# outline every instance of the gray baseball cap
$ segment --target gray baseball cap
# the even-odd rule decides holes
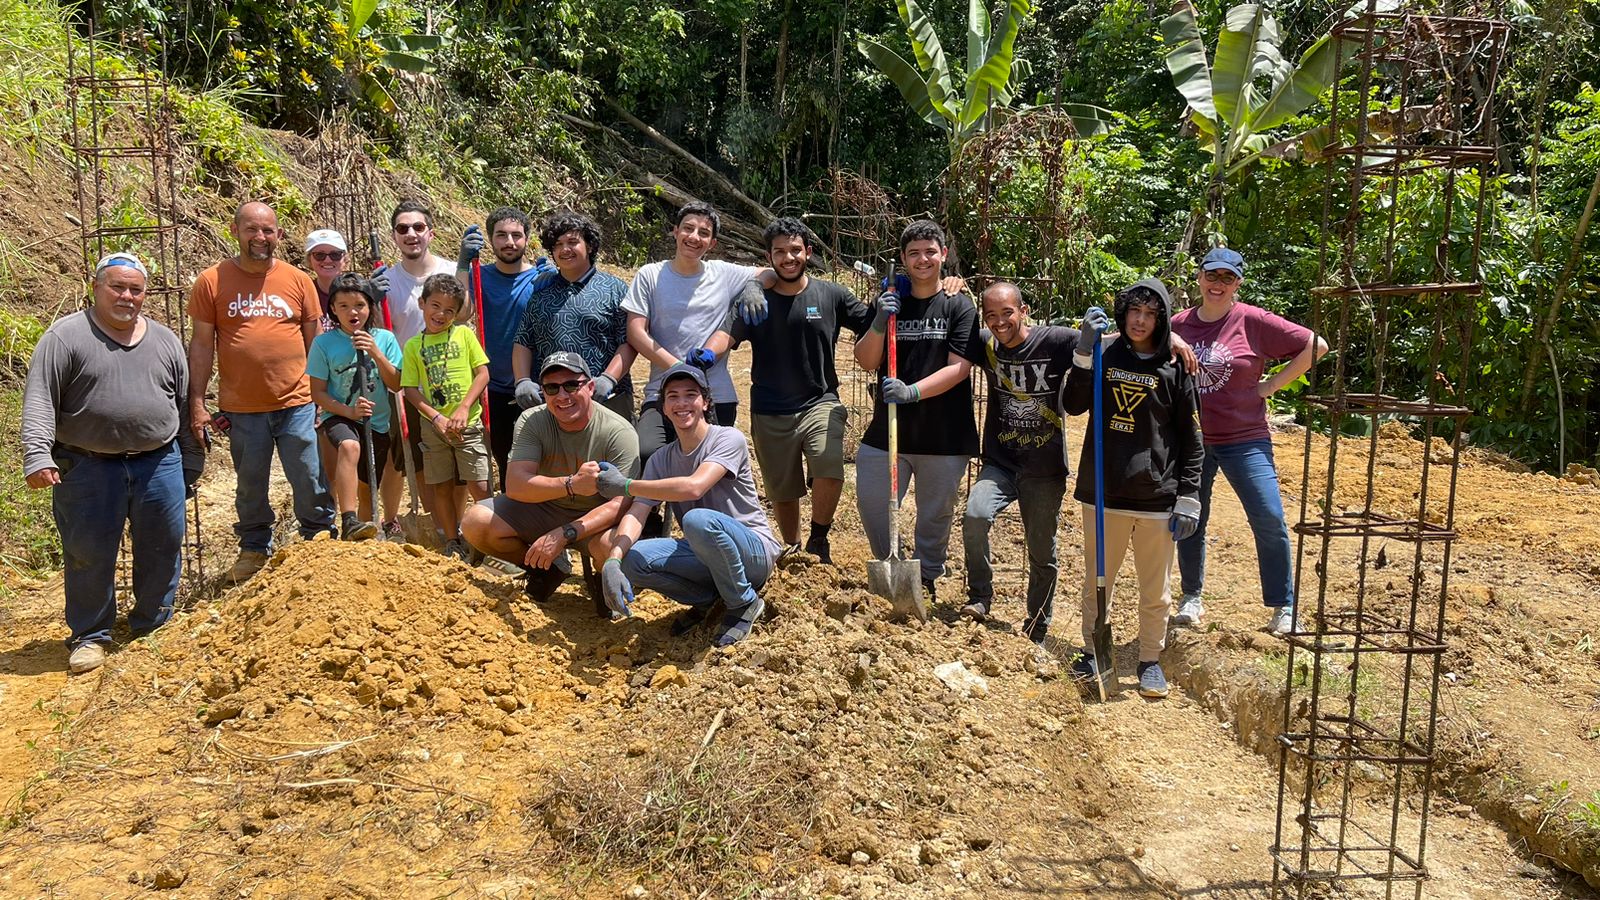
[[[587,364],[579,354],[569,351],[559,351],[549,355],[544,359],[539,372],[541,376],[552,369],[560,368],[578,373],[585,377],[593,377]]]

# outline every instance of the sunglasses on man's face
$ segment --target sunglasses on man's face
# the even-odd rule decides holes
[[[342,260],[346,255],[345,251],[333,250],[331,251],[314,251],[310,254],[312,258],[319,262],[338,261]]]
[[[394,233],[403,235],[412,232],[420,234],[427,230],[429,226],[424,222],[416,223],[400,223],[393,225]]]
[[[575,379],[563,382],[542,384],[543,393],[547,396],[554,396],[563,391],[569,394],[574,394],[584,385],[588,383],[588,379]]]

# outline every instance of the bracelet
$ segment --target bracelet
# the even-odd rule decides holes
[[[565,476],[564,484],[567,497],[570,498],[575,497],[572,488],[573,475]]]
[[[631,499],[633,496],[630,489],[633,479],[626,479],[623,488],[623,496]]]

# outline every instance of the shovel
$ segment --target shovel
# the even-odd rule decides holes
[[[1096,611],[1093,635],[1097,690],[1100,702],[1106,702],[1111,691],[1108,687],[1108,679],[1115,685],[1115,665],[1113,657],[1112,635],[1108,616],[1104,513],[1105,507],[1103,449],[1102,352],[1101,342],[1095,341],[1092,354],[1093,366],[1092,436],[1095,494],[1096,586]]]
[[[928,614],[922,590],[919,561],[901,557],[900,524],[900,492],[898,486],[898,445],[897,404],[886,403],[889,482],[889,554],[887,559],[868,561],[868,589],[892,602],[896,614],[913,614],[921,621],[927,621]],[[887,325],[887,376],[897,378],[896,316],[890,315]],[[891,265],[889,282],[892,286],[893,269]]]
[[[398,395],[395,406],[399,434],[402,445],[404,466],[409,498],[409,513],[398,518],[404,540],[408,543],[431,547],[436,545],[435,532],[431,517],[420,511],[416,469],[410,440],[406,403],[403,393]],[[378,252],[377,230],[369,232],[369,252],[375,269],[383,264]],[[392,331],[392,317],[386,295],[381,304],[385,329]]]

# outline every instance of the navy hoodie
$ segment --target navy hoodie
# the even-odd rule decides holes
[[[1196,386],[1191,376],[1170,351],[1171,300],[1164,285],[1153,277],[1135,284],[1155,291],[1164,304],[1152,339],[1157,351],[1149,358],[1140,358],[1126,338],[1125,311],[1117,310],[1118,337],[1103,349],[1102,408],[1107,420],[1101,432],[1104,443],[1105,501],[1107,508],[1146,512],[1170,512],[1179,498],[1191,498],[1197,510],[1203,455]],[[1092,411],[1093,387],[1092,357],[1077,352],[1063,392],[1063,411],[1073,415]],[[1094,504],[1093,435],[1100,426],[1091,416],[1088,433],[1084,439],[1074,497],[1082,503]]]

